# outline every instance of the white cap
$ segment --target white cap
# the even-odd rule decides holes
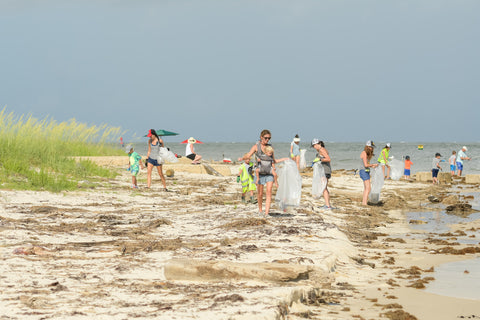
[[[293,140],[295,142],[300,142],[300,138],[295,137]]]
[[[375,147],[375,145],[373,141],[371,140],[369,140],[366,142],[366,146],[373,147]]]
[[[386,147],[391,148],[391,143],[387,143],[386,146]]]
[[[464,151],[468,151],[468,148],[465,146],[464,146],[461,148],[466,150]]]

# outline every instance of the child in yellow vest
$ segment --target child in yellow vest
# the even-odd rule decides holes
[[[242,202],[246,203],[246,196],[247,192],[250,192],[250,201],[247,202],[256,203],[257,201],[254,195],[254,191],[256,191],[256,186],[254,182],[253,173],[253,163],[246,153],[243,158],[245,162],[240,166],[239,173],[237,176],[237,182],[241,182],[242,188]]]

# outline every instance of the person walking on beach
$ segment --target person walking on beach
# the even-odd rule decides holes
[[[136,152],[134,152],[134,149],[132,145],[127,145],[126,150],[127,153],[129,157],[129,165],[128,172],[129,170],[132,176],[132,188],[138,189],[137,180],[137,176],[139,172],[140,166],[143,170],[144,167],[141,161],[141,156]]]
[[[247,202],[256,203],[256,199],[254,199],[254,191],[257,191],[256,186],[254,182],[253,171],[253,164],[251,161],[251,157],[247,157],[247,153],[243,157],[244,163],[240,166],[238,175],[237,176],[237,182],[241,182],[242,188],[242,202]],[[250,201],[246,201],[246,197],[248,191],[250,194]]]
[[[370,172],[370,168],[376,168],[379,164],[371,164],[369,163],[373,155],[373,149],[375,146],[374,141],[368,140],[360,156],[361,161],[360,166],[359,174],[364,183],[364,188],[362,201],[362,205],[366,206],[368,203],[368,197],[370,193],[371,189]]]
[[[269,214],[272,196],[272,191],[274,180],[273,174],[263,174],[260,172],[256,177],[257,193],[257,197],[259,212],[260,215],[262,215],[263,209],[263,200],[264,186],[266,186],[265,216],[266,218]],[[263,161],[270,162],[271,158],[265,154],[266,147],[270,145],[270,141],[272,136],[269,130],[266,129],[261,132],[260,137],[260,141],[255,144],[246,155],[244,158],[245,159],[251,158],[253,154],[255,154],[259,162]],[[273,162],[274,160],[275,162],[273,154],[272,155]]]
[[[160,156],[160,147],[164,147],[163,140],[159,138],[159,137],[154,129],[150,129],[147,135],[149,138],[148,144],[147,161],[147,188],[151,188],[151,178],[153,167],[156,167],[162,182],[164,189],[164,191],[168,191],[166,186],[166,182],[165,178],[163,174],[163,160]]]
[[[323,196],[325,201],[324,209],[333,209],[330,205],[330,200],[328,186],[328,182],[331,177],[332,170],[331,169],[331,159],[327,150],[325,147],[324,142],[316,138],[312,140],[311,145],[317,152],[316,158],[315,158],[314,162],[320,161],[325,173],[325,177],[327,178],[327,184],[323,192]]]
[[[453,149],[452,154],[449,159],[450,171],[452,176],[456,175],[455,174],[456,168],[456,151],[454,150]]]
[[[460,176],[462,175],[463,167],[463,161],[466,160],[471,160],[471,158],[467,156],[465,152],[468,151],[467,147],[465,146],[463,146],[461,150],[458,152],[457,156],[456,161],[458,172],[458,176]]]
[[[296,163],[298,169],[300,172],[300,149],[299,145],[300,139],[298,134],[296,134],[292,142],[291,143],[290,152],[290,156]]]
[[[194,148],[194,144],[197,142],[195,138],[191,137],[188,139],[188,143],[186,147],[186,151],[185,155],[188,159],[192,160],[192,164],[200,164],[200,161],[202,158],[203,157],[195,153]]]
[[[391,143],[387,143],[383,149],[381,151],[380,155],[378,159],[378,162],[382,165],[382,169],[385,179],[390,179],[390,168],[391,170],[389,163],[389,154],[391,147]],[[387,176],[385,176],[385,167],[387,167]]]
[[[433,183],[434,185],[439,183],[438,178],[438,174],[440,170],[442,170],[441,166],[440,165],[441,159],[441,155],[440,153],[436,153],[434,159],[433,157],[432,166],[432,177]]]

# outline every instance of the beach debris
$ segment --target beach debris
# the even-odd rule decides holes
[[[50,250],[49,250],[46,248],[38,246],[32,246],[28,247],[21,247],[14,249],[13,254],[22,255],[37,255],[41,256],[43,255],[47,255],[51,254]]]
[[[224,302],[228,301],[233,302],[242,302],[245,300],[241,295],[237,294],[233,294],[229,295],[218,297],[213,300],[216,302]]]
[[[206,163],[202,163],[202,165],[205,169],[205,170],[209,175],[222,176],[223,176],[222,174],[217,171],[212,167],[208,164]]]
[[[167,169],[166,172],[165,171],[167,177],[174,177],[174,170],[172,169]]]
[[[440,199],[433,195],[429,195],[427,198],[430,202],[435,203],[439,203],[440,201]]]
[[[394,311],[389,311],[380,315],[380,316],[385,317],[391,320],[417,320],[417,318],[416,317],[401,309],[398,309]]]
[[[428,222],[421,220],[417,220],[413,219],[408,221],[410,222],[408,223],[413,224],[427,224]]]
[[[463,215],[464,214],[469,214],[473,212],[476,212],[476,210],[472,209],[472,205],[465,203],[459,203],[451,205],[450,205],[445,208],[446,212],[449,213],[457,214],[459,213]]]
[[[459,197],[456,195],[450,195],[446,197],[442,200],[442,203],[446,205],[451,205],[459,203]]]
[[[242,280],[247,279],[271,282],[288,282],[308,279],[310,273],[314,270],[311,266],[274,263],[238,263],[227,261],[222,261],[183,259],[172,259],[164,266],[164,273],[167,280],[189,280],[206,281],[226,279],[230,280]]]
[[[367,265],[371,267],[371,268],[375,268],[375,264],[373,263],[368,262],[363,259],[365,258],[359,257],[351,257],[351,259],[361,265]]]

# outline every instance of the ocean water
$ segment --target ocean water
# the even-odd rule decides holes
[[[467,156],[474,158],[470,161],[465,161],[463,175],[468,174],[480,174],[480,143],[429,143],[407,142],[392,143],[390,155],[396,159],[401,160],[408,154],[413,162],[411,173],[422,171],[431,171],[432,160],[437,152],[441,153],[442,157],[445,161],[441,163],[444,172],[448,172],[449,168],[448,159],[451,155],[453,150],[458,152],[464,144],[468,147]],[[331,165],[334,170],[339,169],[344,169],[349,170],[358,168],[360,162],[359,158],[360,154],[364,147],[364,143],[358,142],[326,142],[325,145],[332,159]],[[221,161],[224,157],[229,158],[234,161],[250,150],[255,142],[245,143],[205,142],[204,144],[195,144],[195,152],[203,156],[205,160]],[[290,143],[272,141],[276,158],[288,157],[290,148]],[[186,145],[178,142],[170,142],[168,137],[164,137],[165,146],[179,155],[184,156]],[[314,149],[308,144],[304,143],[300,143],[300,147],[307,150],[306,155],[307,165],[314,159],[315,155]],[[144,143],[134,143],[135,151],[142,155],[146,155],[147,151],[147,139]],[[379,154],[385,143],[377,142],[376,144],[374,160],[378,158]],[[423,150],[418,150],[418,145],[423,145]]]

